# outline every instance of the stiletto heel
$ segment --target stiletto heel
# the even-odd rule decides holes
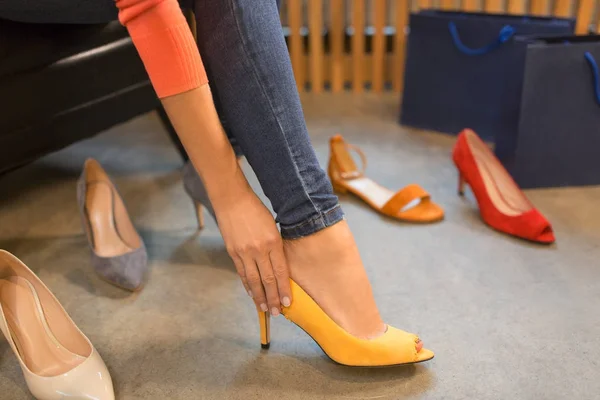
[[[464,196],[464,192],[465,180],[462,174],[460,173],[459,172],[458,185],[458,195],[460,196]]]
[[[270,345],[270,314],[267,312],[258,311],[259,323],[260,328],[261,344],[262,349],[269,349]]]
[[[206,190],[203,183],[195,169],[192,163],[188,161],[184,166],[182,170],[182,177],[185,191],[192,200],[198,223],[198,230],[203,229],[205,221],[204,220],[204,215],[203,208],[216,220],[215,215]]]
[[[204,228],[204,222],[203,207],[202,203],[199,202],[195,200],[193,200],[194,204],[194,207],[196,214],[198,225],[198,230],[200,230]]]
[[[551,226],[547,219],[534,207],[488,147],[477,135],[473,130],[465,129],[459,135],[453,151],[453,160],[459,172],[459,194],[463,193],[464,182],[468,184],[478,203],[483,221],[496,230],[524,239],[540,243],[549,244],[556,240]]]
[[[444,216],[444,212],[442,208],[431,200],[430,195],[419,185],[411,184],[396,192],[380,185],[364,175],[366,164],[366,158],[363,152],[357,147],[346,143],[341,135],[336,135],[330,139],[330,153],[328,173],[335,191],[341,194],[351,193],[365,202],[372,208],[385,215],[405,222],[422,223],[430,223],[442,220]],[[360,156],[362,163],[362,169],[358,168],[352,157],[350,150],[354,151]]]

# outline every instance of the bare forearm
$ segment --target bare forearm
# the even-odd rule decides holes
[[[281,302],[289,306],[291,299],[290,280],[281,238],[274,219],[271,214],[250,188],[237,162],[232,148],[224,132],[215,109],[206,74],[195,43],[176,0],[115,0],[119,10],[119,19],[127,28],[145,66],[153,85],[175,129],[208,191],[227,250],[233,259],[244,286],[262,312],[269,310],[275,315],[279,314]],[[261,282],[268,283],[265,288]]]
[[[192,35],[176,0],[116,0],[116,4],[119,9],[119,19],[127,28],[147,70],[153,85],[195,167],[200,172],[208,191],[216,212],[248,191],[248,185],[236,162],[236,158],[223,130],[216,112],[208,84],[206,73]]]
[[[238,165],[235,155],[223,129],[215,109],[209,85],[204,85],[198,88],[176,95],[168,97],[162,99],[163,105],[189,156],[196,169],[200,174],[206,186],[212,203],[217,211],[227,206],[249,190],[248,184]]]

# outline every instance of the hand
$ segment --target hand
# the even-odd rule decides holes
[[[215,203],[215,211],[219,227],[228,252],[234,262],[238,273],[247,292],[253,299],[258,309],[269,312],[274,316],[280,315],[281,305],[288,307],[291,303],[291,291],[288,265],[284,254],[282,239],[272,215],[249,187],[241,196],[237,196],[236,200],[220,207]]]

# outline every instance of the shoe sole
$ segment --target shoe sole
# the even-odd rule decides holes
[[[373,369],[392,368],[396,367],[412,365],[421,363],[432,360],[435,356],[428,359],[411,362],[401,363],[397,364],[383,365],[363,366],[359,365],[354,365],[344,364],[337,361],[327,354],[327,353],[315,339],[306,331],[301,327],[292,321],[291,322],[307,334],[317,345],[326,356],[332,361],[336,364],[341,366],[353,368],[368,368]],[[266,345],[261,345],[268,350],[270,343]]]

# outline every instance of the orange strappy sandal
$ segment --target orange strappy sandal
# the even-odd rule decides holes
[[[367,164],[365,154],[357,147],[346,143],[339,133],[330,139],[330,155],[328,173],[335,191],[342,194],[349,192],[357,196],[374,209],[383,214],[402,221],[414,223],[430,223],[439,221],[444,218],[444,211],[440,206],[430,200],[430,196],[423,188],[415,184],[411,184],[395,193],[363,175]],[[353,150],[360,156],[362,163],[362,170],[358,169],[351,155],[349,150]]]

